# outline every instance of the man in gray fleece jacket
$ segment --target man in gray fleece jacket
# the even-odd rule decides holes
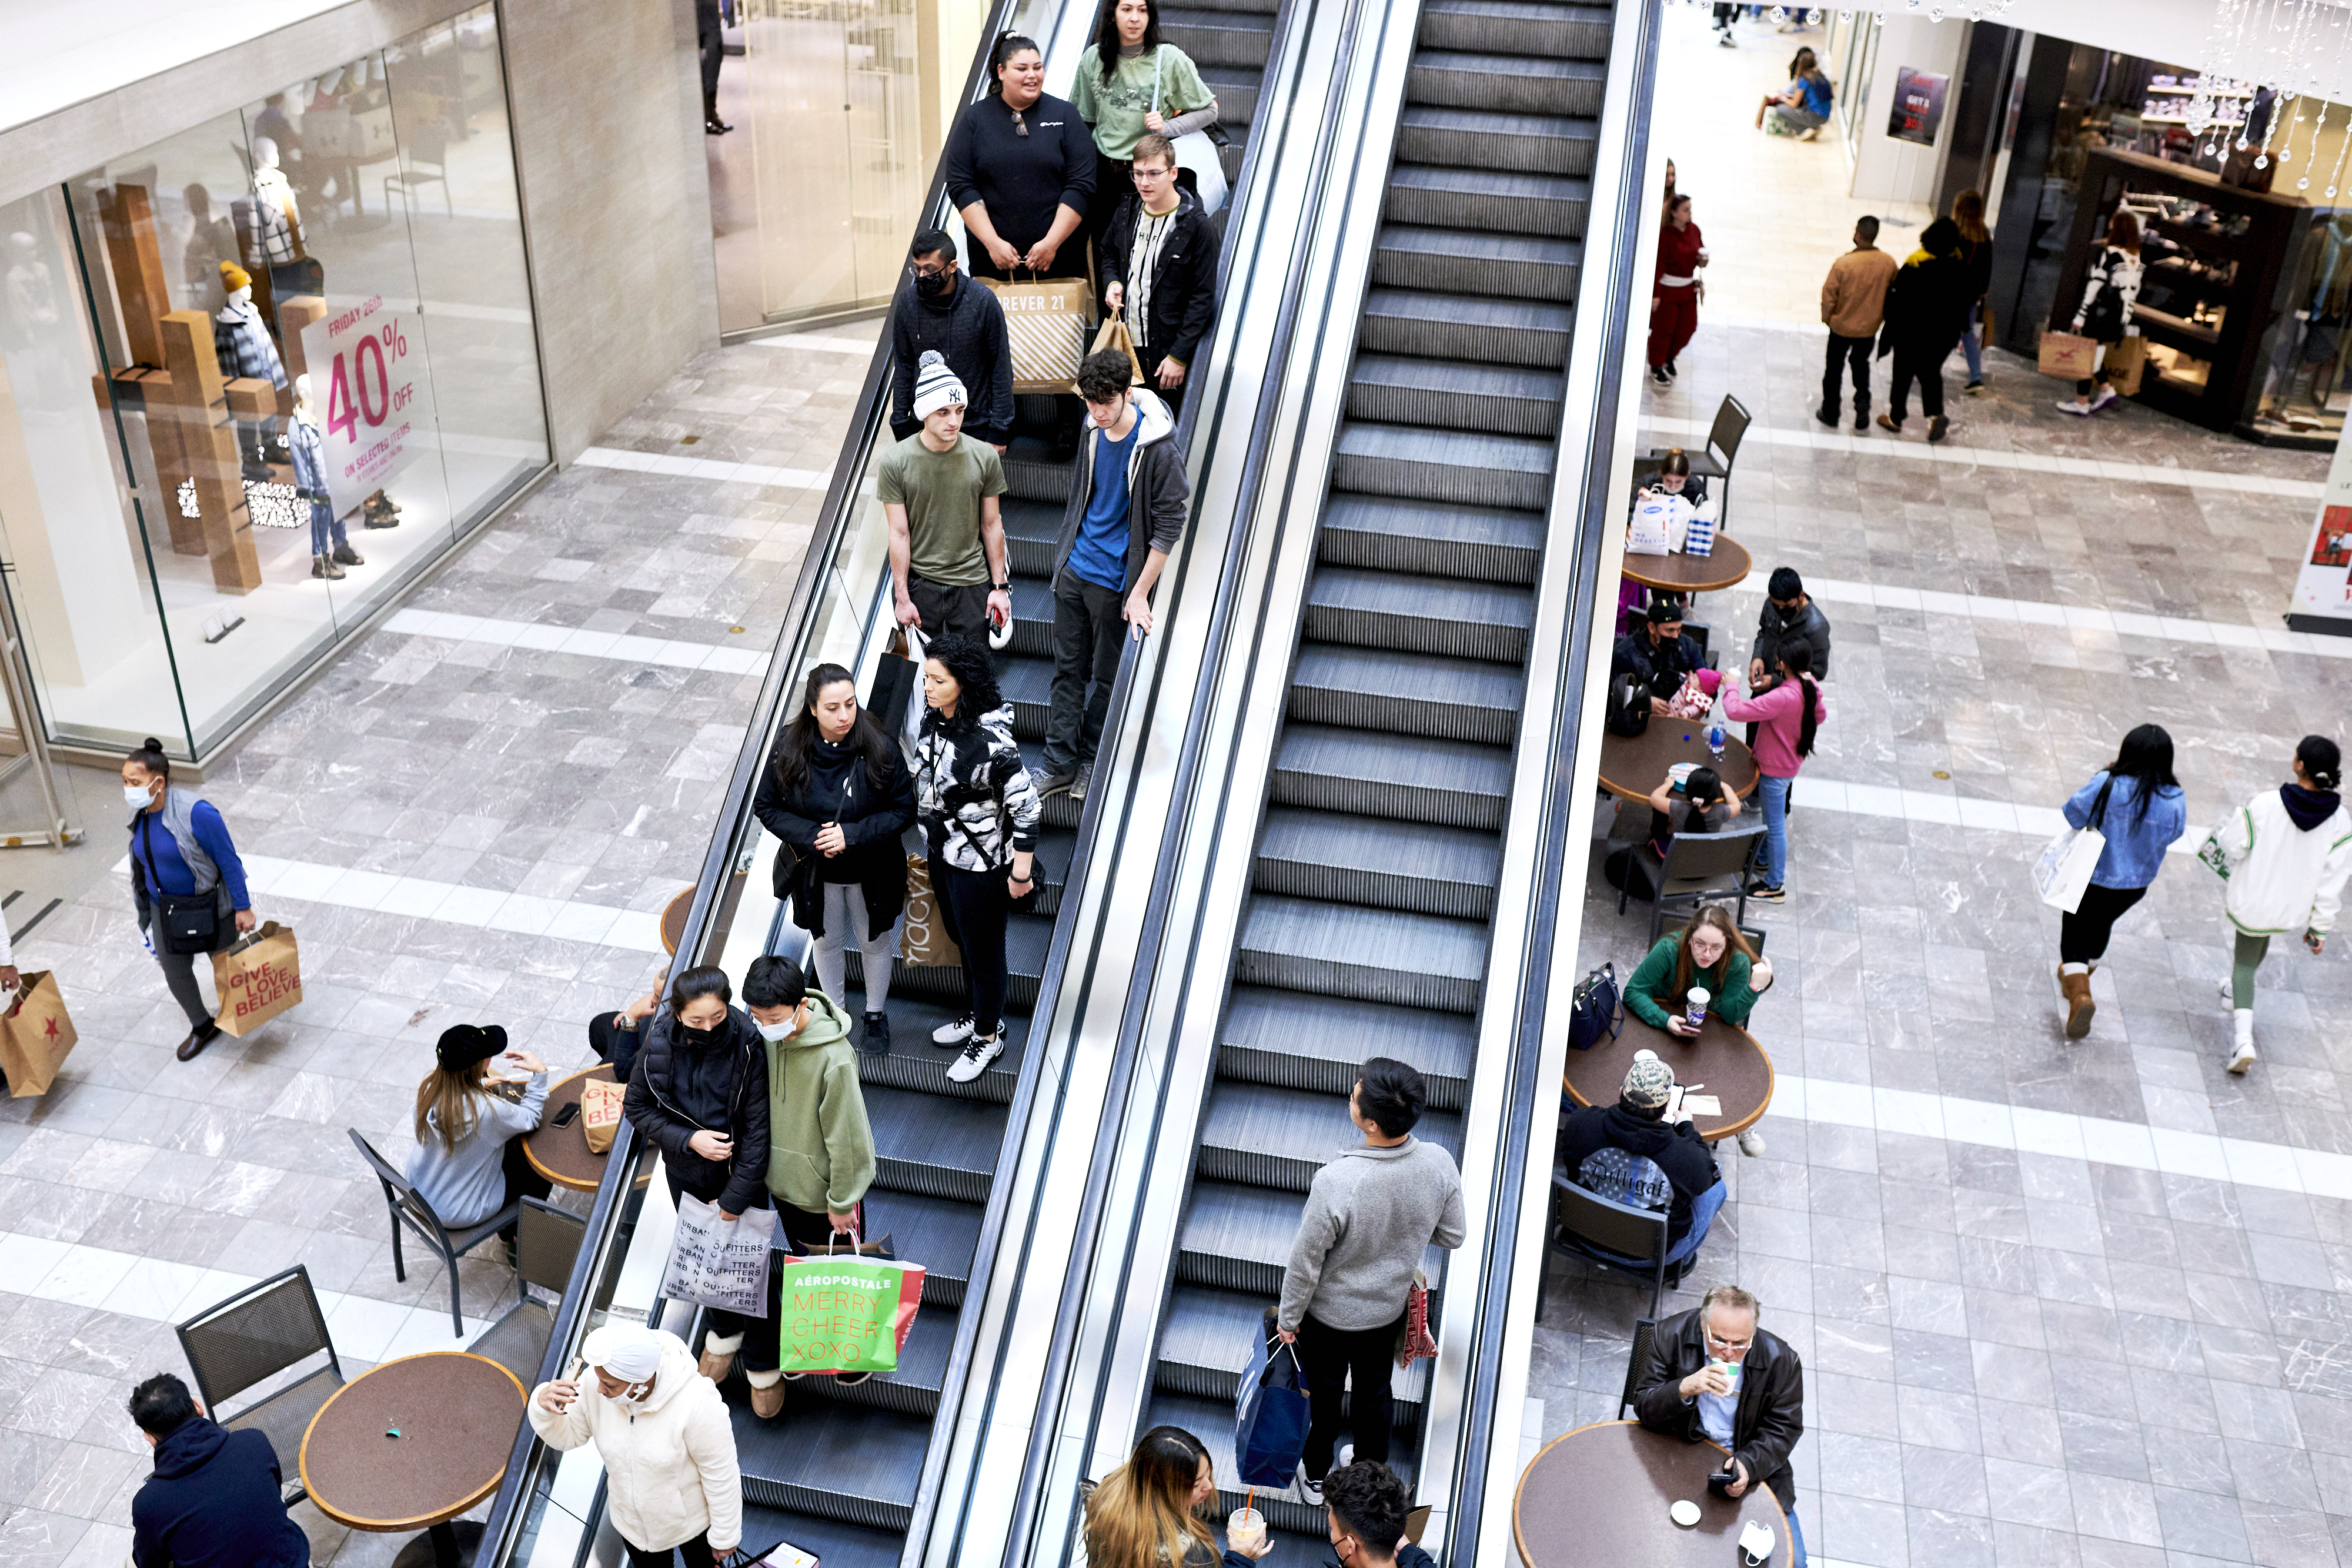
[[[1366,1140],[1322,1166],[1313,1182],[1285,1275],[1276,1326],[1283,1342],[1296,1345],[1310,1397],[1310,1427],[1300,1462],[1299,1482],[1306,1501],[1318,1506],[1343,1417],[1343,1392],[1352,1376],[1354,1459],[1386,1463],[1390,1449],[1395,1341],[1404,1323],[1410,1291],[1427,1247],[1458,1248],[1467,1233],[1458,1170],[1445,1150],[1411,1136],[1426,1103],[1426,1087],[1417,1069],[1391,1058],[1367,1060],[1349,1099],[1349,1114]]]

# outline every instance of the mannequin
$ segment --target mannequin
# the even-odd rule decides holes
[[[346,576],[342,567],[363,565],[365,560],[348,544],[343,520],[334,513],[329,493],[321,435],[311,401],[310,379],[307,373],[295,378],[293,413],[289,435],[298,496],[309,503],[313,559],[311,576],[315,579],[340,580]]]
[[[247,377],[266,381],[278,389],[287,388],[287,376],[276,345],[253,300],[252,279],[243,267],[225,260],[218,265],[227,301],[215,318],[215,343],[223,375],[227,378]],[[257,422],[238,421],[237,429],[245,478],[261,483],[269,480],[266,444],[275,420],[268,419]]]

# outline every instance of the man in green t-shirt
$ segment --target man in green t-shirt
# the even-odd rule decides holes
[[[876,488],[889,526],[889,556],[898,623],[917,626],[929,637],[950,632],[984,637],[992,623],[1009,623],[1011,613],[1006,549],[998,498],[1008,488],[999,455],[992,445],[961,434],[967,393],[937,350],[926,350],[919,361],[912,408],[923,427],[883,455]]]

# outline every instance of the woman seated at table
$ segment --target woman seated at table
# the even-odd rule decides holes
[[[1678,780],[1671,770],[1646,800],[1652,812],[1648,839],[1642,846],[1628,845],[1611,852],[1604,863],[1604,875],[1610,885],[1639,897],[1654,899],[1667,850],[1677,833],[1710,833],[1721,831],[1741,814],[1741,795],[1711,768],[1695,767]]]
[[[1625,989],[1626,1006],[1644,1022],[1679,1037],[1691,1039],[1700,1031],[1687,1023],[1687,998],[1694,984],[1708,991],[1707,1012],[1735,1026],[1744,1026],[1759,996],[1773,983],[1770,962],[1756,956],[1722,906],[1706,904],[1685,930],[1663,936],[1634,970]]]
[[[436,1045],[436,1066],[421,1082],[416,1094],[414,1132],[417,1145],[404,1174],[446,1228],[455,1230],[477,1225],[523,1196],[547,1197],[551,1184],[529,1166],[521,1139],[539,1126],[547,1092],[548,1069],[530,1052],[507,1050],[507,1032],[499,1026],[457,1025],[444,1031]],[[500,1055],[530,1074],[516,1101],[490,1092],[488,1065]],[[511,1224],[501,1232],[511,1241],[516,1230]]]

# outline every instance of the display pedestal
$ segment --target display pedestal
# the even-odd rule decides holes
[[[198,310],[167,312],[161,322],[165,367],[170,372],[169,402],[161,408],[152,394],[148,402],[151,427],[159,413],[176,423],[180,451],[194,486],[204,540],[217,590],[241,595],[260,586],[262,579],[254,543],[226,382],[220,373],[210,316]],[[168,512],[177,512],[176,497],[163,497]]]

